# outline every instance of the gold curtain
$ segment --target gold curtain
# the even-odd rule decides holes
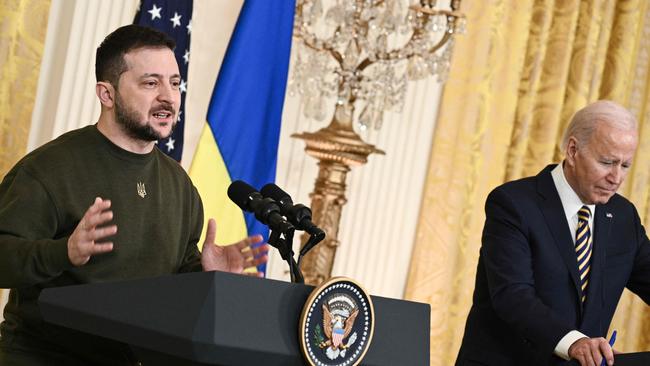
[[[481,233],[484,221],[483,205],[489,191],[503,182],[535,174],[548,164],[560,161],[559,140],[572,114],[590,102],[600,99],[611,99],[629,107],[638,117],[640,124],[640,145],[633,167],[621,192],[634,202],[647,228],[650,223],[649,187],[650,179],[650,96],[648,92],[650,61],[650,10],[645,0],[485,0],[462,2],[462,10],[467,16],[467,33],[457,38],[449,79],[446,84],[434,138],[410,271],[405,294],[406,298],[431,304],[431,365],[447,366],[454,363],[463,333],[466,317],[471,305]],[[617,349],[623,351],[650,350],[650,312],[640,299],[626,292],[620,303],[612,327],[624,330],[617,341]]]
[[[25,153],[30,126],[45,38],[50,0],[0,0],[0,81],[0,148],[0,180],[7,172]]]

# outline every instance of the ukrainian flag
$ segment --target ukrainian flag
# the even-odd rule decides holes
[[[217,222],[217,244],[228,244],[238,241],[248,235],[260,233],[268,238],[268,229],[256,220],[252,214],[245,214],[227,198],[227,188],[233,180],[243,180],[259,190],[264,184],[275,181],[278,145],[290,55],[295,2],[284,0],[245,0],[221,66],[207,113],[207,123],[204,128],[190,170],[190,175],[203,200],[206,226],[208,218],[215,218]]]

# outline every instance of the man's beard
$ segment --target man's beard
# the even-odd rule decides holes
[[[159,133],[152,127],[148,121],[143,123],[139,122],[139,117],[137,112],[126,105],[121,98],[119,93],[116,92],[115,106],[116,118],[117,122],[122,126],[127,135],[135,139],[143,141],[155,141],[169,137],[172,133],[176,125],[176,121],[173,122],[169,135],[164,136]],[[170,113],[174,114],[171,107],[169,109]]]

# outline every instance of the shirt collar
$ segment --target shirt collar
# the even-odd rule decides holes
[[[580,208],[585,205],[590,209],[592,219],[595,213],[595,204],[590,205],[583,203],[568,182],[563,171],[563,163],[559,163],[551,172],[554,183],[559,195],[567,220],[569,220],[576,215]]]

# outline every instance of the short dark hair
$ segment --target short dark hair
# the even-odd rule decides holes
[[[152,28],[136,25],[127,25],[117,29],[106,37],[97,49],[96,53],[95,74],[97,82],[102,81],[107,81],[117,88],[120,75],[127,70],[128,66],[124,59],[124,55],[135,49],[142,48],[168,48],[173,51],[175,47],[175,41],[164,33]]]

